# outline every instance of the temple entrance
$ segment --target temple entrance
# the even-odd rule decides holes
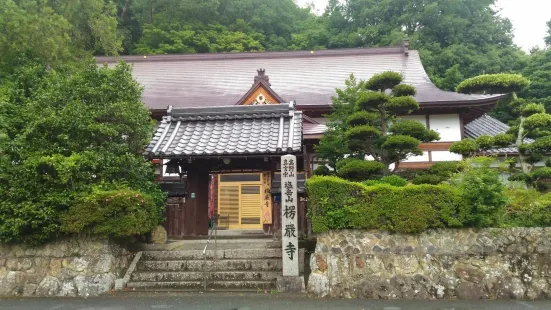
[[[263,229],[262,217],[263,191],[262,173],[248,173],[246,174],[222,174],[218,175],[219,180],[218,193],[218,201],[219,227],[232,230],[237,229],[241,230],[246,229]]]

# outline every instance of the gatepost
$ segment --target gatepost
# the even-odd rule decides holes
[[[281,207],[282,225],[281,229],[282,243],[283,276],[277,278],[277,290],[284,292],[302,292],[305,290],[304,277],[299,275],[299,259],[298,226],[297,169],[296,156],[292,155],[286,155],[281,157]]]

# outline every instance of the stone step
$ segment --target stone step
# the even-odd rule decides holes
[[[127,285],[127,289],[132,290],[144,290],[167,289],[194,289],[203,290],[203,281],[176,281],[174,282],[129,282]],[[212,281],[207,283],[207,289],[258,289],[267,290],[275,288],[275,281]]]
[[[275,281],[278,275],[282,275],[280,271],[229,271],[218,272],[207,272],[207,279],[210,281]],[[171,282],[194,281],[203,281],[204,277],[203,272],[137,272],[132,275],[131,281],[136,282]]]
[[[224,249],[216,251],[217,259],[253,259],[276,258],[282,258],[282,249],[248,249]],[[202,250],[187,250],[183,251],[144,251],[142,258],[149,261],[156,260],[170,261],[173,260],[199,260],[204,259],[203,252]],[[208,260],[214,259],[215,252],[214,250],[206,250],[206,256]]]
[[[282,271],[282,260],[274,258],[272,259],[261,259],[257,260],[237,259],[228,259],[212,261],[207,260],[205,265],[208,271],[247,271],[251,270],[264,271]],[[205,263],[203,260],[197,260],[151,261],[146,260],[140,262],[138,265],[138,271],[203,271],[203,267]]]

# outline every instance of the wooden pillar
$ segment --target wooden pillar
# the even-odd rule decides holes
[[[201,163],[197,163],[196,166],[188,168],[187,175],[187,198],[185,219],[184,230],[184,234],[188,236],[193,235],[204,235],[208,234],[208,211],[209,201],[208,197],[209,193],[209,169]]]

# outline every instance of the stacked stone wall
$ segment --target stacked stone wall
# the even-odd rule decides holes
[[[122,277],[121,274],[131,261],[132,254],[123,247],[107,241],[83,238],[71,238],[58,241],[37,247],[0,245],[0,296],[78,296],[83,297],[94,296],[109,291],[113,286],[116,278]]]
[[[510,229],[462,229],[454,230],[450,229],[429,231],[419,235],[390,234],[386,232],[353,230],[333,231],[318,235],[315,253],[311,257],[310,263],[312,272],[308,282],[308,293],[321,297],[367,298],[382,299],[440,299],[449,298],[472,299],[498,298],[509,299],[542,299],[551,297],[551,228],[512,228]]]

